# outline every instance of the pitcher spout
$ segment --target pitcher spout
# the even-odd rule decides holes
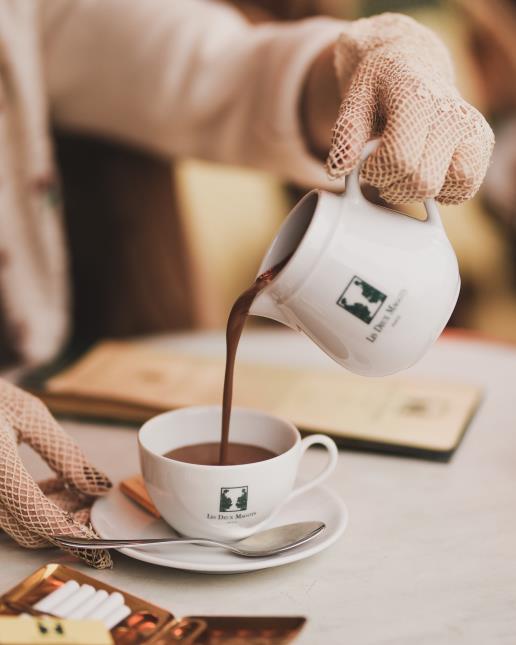
[[[256,297],[249,311],[251,315],[260,316],[274,320],[287,326],[294,329],[286,316],[281,309],[279,305],[268,291],[269,290],[264,290]]]

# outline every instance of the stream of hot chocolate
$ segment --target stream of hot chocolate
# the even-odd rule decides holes
[[[227,464],[227,458],[229,439],[229,432],[233,391],[233,380],[236,354],[239,342],[251,305],[260,292],[275,278],[288,262],[292,256],[292,253],[280,262],[257,277],[254,283],[239,296],[233,305],[228,318],[226,333],[226,359],[223,394],[221,440],[220,444],[219,465]]]

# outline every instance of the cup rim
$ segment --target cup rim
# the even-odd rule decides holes
[[[258,467],[264,464],[274,462],[286,456],[300,444],[301,440],[301,435],[298,428],[291,422],[285,418],[267,413],[256,409],[237,406],[232,407],[232,414],[236,412],[242,414],[258,417],[267,418],[274,422],[278,422],[283,425],[288,427],[294,435],[294,442],[288,449],[271,458],[265,460],[243,464],[211,465],[185,462],[166,457],[145,445],[142,435],[152,423],[163,417],[184,414],[194,414],[200,412],[221,411],[221,405],[207,405],[201,406],[197,406],[188,406],[166,411],[154,416],[149,419],[139,428],[137,439],[140,448],[153,457],[157,458],[159,462],[164,463],[173,464],[180,467],[198,469],[206,471],[216,469],[217,472],[232,469],[238,469]]]

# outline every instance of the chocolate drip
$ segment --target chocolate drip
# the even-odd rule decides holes
[[[228,318],[226,333],[226,359],[223,396],[221,437],[219,461],[220,465],[227,464],[228,454],[229,432],[233,392],[233,380],[236,354],[239,342],[251,305],[260,292],[275,278],[290,260],[291,254],[289,256],[257,277],[254,283],[239,296],[233,305]]]

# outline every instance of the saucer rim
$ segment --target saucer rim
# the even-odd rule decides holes
[[[308,496],[318,491],[330,498],[333,504],[337,508],[338,522],[337,526],[329,533],[324,532],[319,539],[313,543],[308,543],[291,551],[275,555],[243,560],[239,557],[229,553],[223,556],[236,559],[234,563],[197,563],[192,560],[185,560],[164,559],[163,555],[153,555],[151,552],[129,547],[115,549],[128,557],[155,565],[187,571],[218,574],[233,573],[243,573],[281,566],[305,559],[317,554],[334,544],[346,530],[350,518],[346,504],[336,492],[324,485],[318,485],[307,491],[302,497]],[[102,538],[111,538],[97,529],[95,517],[102,502],[108,499],[109,495],[95,501],[92,507],[90,520],[94,528]]]

